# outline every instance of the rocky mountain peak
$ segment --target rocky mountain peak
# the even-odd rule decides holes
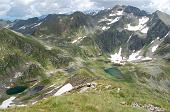
[[[163,23],[169,26],[170,26],[170,15],[167,14],[158,10],[154,13],[155,16],[159,18],[162,22],[165,22]]]
[[[139,17],[144,16],[148,16],[149,15],[146,11],[142,10],[139,9],[139,8],[131,6],[126,6],[124,12],[128,13],[132,13],[136,16],[141,16]]]

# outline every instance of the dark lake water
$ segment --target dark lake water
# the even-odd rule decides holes
[[[11,88],[6,91],[7,96],[8,95],[12,95],[20,93],[27,89],[27,87],[25,86],[18,86]]]
[[[34,87],[34,88],[30,90],[31,94],[34,94],[40,92],[42,89],[43,91],[44,86],[38,86]]]

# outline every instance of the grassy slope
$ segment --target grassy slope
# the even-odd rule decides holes
[[[7,68],[10,68],[29,61],[36,62],[40,63],[42,66],[46,68],[47,66],[47,65],[51,64],[55,67],[59,67],[66,66],[71,59],[70,57],[66,56],[64,56],[64,54],[68,54],[57,48],[55,48],[51,50],[46,50],[46,48],[41,44],[37,41],[31,38],[26,37],[22,36],[19,35],[6,29],[2,29],[0,32],[0,48],[1,46],[0,52],[1,50],[0,56],[4,58],[0,60],[2,65],[6,65],[5,64],[7,61],[9,63]],[[5,67],[4,70],[6,69]],[[1,72],[3,71],[2,69]]]
[[[119,100],[120,102],[120,99],[113,96],[106,92],[104,93],[97,93],[79,94],[81,95],[73,94],[68,94],[67,96],[63,96],[54,98],[55,97],[49,98],[49,99],[39,103],[30,108],[31,107],[22,108],[18,109],[14,109],[14,108],[8,111],[19,112],[32,112],[36,111],[53,112],[109,112],[113,111],[118,112],[144,112],[144,111],[136,109],[133,109],[129,106],[124,106],[118,103]]]

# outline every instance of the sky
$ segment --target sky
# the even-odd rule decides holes
[[[170,0],[0,0],[0,18],[3,19],[15,20],[16,19],[25,19],[33,17],[38,17],[43,15],[52,14],[56,13],[57,14],[67,13],[77,11],[95,10],[102,9],[111,8],[118,4],[121,5],[129,5],[134,6],[147,11],[147,12],[151,13],[157,10],[163,11],[164,12],[170,14]]]

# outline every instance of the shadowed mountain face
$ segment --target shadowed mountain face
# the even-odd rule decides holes
[[[151,14],[132,6],[121,6],[117,5],[113,8],[94,12],[75,12],[69,15],[63,14],[50,14],[40,18],[36,17],[25,20],[16,20],[12,22],[0,20],[0,102],[1,102],[10,97],[5,93],[12,90],[15,93],[22,93],[20,94],[14,94],[17,100],[14,99],[14,104],[19,105],[31,103],[32,106],[38,101],[53,95],[57,96],[65,93],[71,91],[68,97],[74,93],[78,96],[82,93],[87,92],[87,96],[95,93],[108,97],[109,107],[111,101],[114,105],[112,98],[118,102],[118,107],[123,98],[126,102],[121,105],[128,105],[130,108],[129,112],[132,112],[131,107],[133,103],[143,101],[142,104],[152,103],[169,110],[169,104],[167,98],[170,98],[170,82],[169,70],[170,52],[170,16],[162,12],[158,11]],[[51,109],[53,106],[61,108],[56,103],[51,105],[51,102],[56,102],[55,99],[49,99],[45,103]],[[102,110],[104,105],[99,103],[102,108],[98,111],[105,111],[107,110]],[[107,73],[106,70],[111,70],[112,74]],[[146,101],[148,97],[151,98],[150,102]],[[15,89],[21,87],[25,89],[17,90]],[[62,102],[67,105],[67,101],[63,100]],[[165,95],[161,96],[162,90]],[[38,108],[42,107],[43,101]],[[87,101],[86,96],[82,97]],[[152,96],[152,91],[156,95]],[[98,95],[93,98],[98,99]],[[104,99],[99,99],[100,103]],[[92,107],[88,106],[89,109],[93,109]],[[146,94],[146,98],[142,96]],[[117,112],[122,111],[118,109]],[[78,107],[72,107],[76,109]]]

